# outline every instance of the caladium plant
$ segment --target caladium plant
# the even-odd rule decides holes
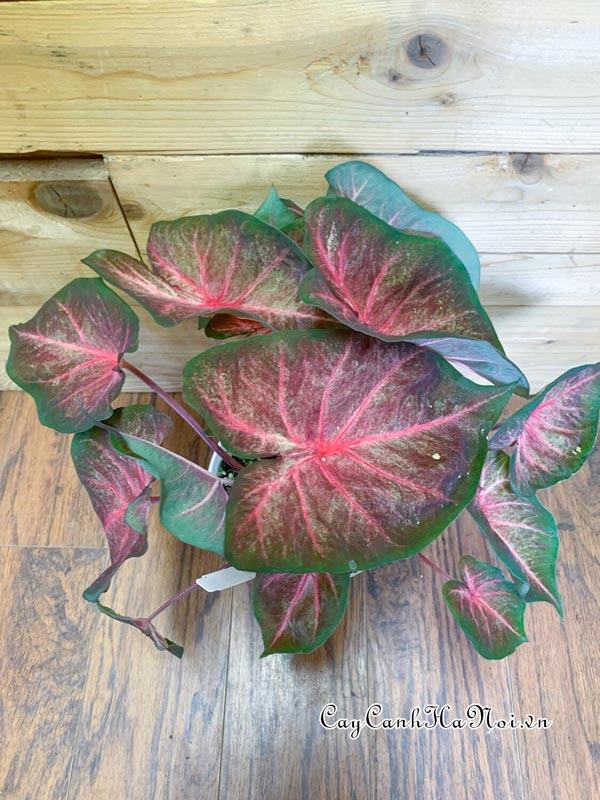
[[[525,641],[524,614],[530,602],[547,601],[563,614],[555,571],[559,544],[556,522],[535,494],[579,470],[594,446],[600,407],[600,363],[573,368],[532,398],[524,374],[507,356],[477,295],[480,267],[476,249],[455,225],[414,202],[394,182],[366,162],[350,161],[327,173],[328,192],[303,209],[271,190],[254,215],[235,210],[153,224],[147,245],[148,265],[128,254],[100,249],[83,259],[100,277],[76,279],[47,301],[30,321],[10,328],[9,376],[35,398],[41,423],[73,436],[73,462],[106,533],[111,564],[83,594],[109,617],[136,627],[160,648],[181,656],[182,649],[156,630],[154,617],[198,585],[184,589],[145,618],[132,618],[100,602],[123,562],[146,553],[148,516],[156,503],[162,526],[184,543],[220,554],[236,572],[236,581],[254,578],[253,607],[264,638],[265,653],[307,653],[325,643],[343,617],[354,573],[415,556],[445,578],[441,596],[481,656],[502,659]],[[205,336],[227,340],[191,359],[182,372],[184,399],[204,423],[123,356],[137,349],[138,321],[134,312],[109,283],[149,310],[159,325],[170,326],[194,317]],[[150,404],[113,408],[128,370],[160,396],[221,459],[226,471],[208,470],[161,446],[171,422]],[[452,577],[422,552],[467,507],[490,547],[490,564],[464,555]],[[496,426],[512,393],[528,396],[521,408]]]

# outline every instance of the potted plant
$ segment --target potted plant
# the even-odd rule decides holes
[[[142,620],[118,614],[99,601],[124,560],[145,553],[148,514],[157,501],[163,526],[182,541],[223,555],[230,566],[254,576],[253,603],[267,653],[312,651],[329,637],[344,613],[352,574],[416,555],[442,575],[444,601],[476,648],[485,658],[502,658],[526,640],[523,620],[526,604],[542,600],[563,609],[555,578],[558,538],[554,519],[535,493],[571,475],[584,463],[595,442],[600,402],[600,364],[576,366],[531,398],[525,376],[506,356],[478,296],[479,260],[473,246],[455,225],[415,204],[396,184],[366,162],[350,161],[328,172],[329,192],[301,209],[272,190],[254,216],[235,210],[153,224],[147,246],[150,267],[124,253],[101,249],[82,260],[100,276],[74,280],[47,301],[30,321],[10,328],[9,376],[35,398],[41,423],[73,436],[72,454],[75,467],[103,524],[110,549],[110,566],[85,590],[84,597],[112,617],[138,627],[160,647],[181,656],[181,648],[161,635],[153,624],[157,614],[191,587]],[[146,308],[159,325],[170,326],[194,317],[209,338],[228,339],[192,359],[183,370],[184,399],[202,418],[207,428],[128,360],[138,345],[138,321],[132,309],[107,284],[117,287]],[[113,408],[127,370],[136,375],[163,398],[213,450],[226,468],[209,470],[161,447],[170,419],[149,404]],[[455,576],[447,575],[421,552],[467,507],[505,571],[465,554]],[[496,425],[513,392],[528,399],[518,411]],[[150,494],[154,479],[160,482],[160,499]]]

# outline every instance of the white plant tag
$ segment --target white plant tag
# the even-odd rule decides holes
[[[256,574],[255,572],[241,571],[233,567],[228,567],[207,574],[197,579],[196,583],[207,592],[219,591],[230,588],[253,579]]]
[[[243,571],[239,570],[234,567],[228,567],[207,574],[197,579],[196,583],[207,592],[221,591],[235,586],[251,580],[256,576],[256,572]],[[360,574],[360,571],[351,573],[351,577]]]

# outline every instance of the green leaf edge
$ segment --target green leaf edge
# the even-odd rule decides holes
[[[470,483],[465,483],[463,494],[457,502],[455,508],[449,508],[443,518],[427,532],[423,526],[422,545],[400,556],[395,555],[371,561],[357,562],[357,570],[371,569],[416,555],[426,547],[451,524],[472,499],[476,491],[487,450],[487,434],[501,413],[513,392],[514,384],[499,387],[478,385],[463,376],[442,357],[432,352],[432,356],[439,362],[440,369],[464,387],[472,387],[478,392],[500,393],[496,399],[498,410],[487,431],[480,432],[480,447],[470,472]],[[244,467],[237,477],[258,467],[265,457],[260,457],[253,453],[235,448],[209,411],[190,393],[189,382],[196,365],[210,359],[214,355],[221,354],[228,349],[243,347],[260,347],[269,337],[292,341],[300,338],[325,339],[336,334],[324,329],[305,329],[284,331],[246,339],[230,341],[204,351],[188,361],[183,369],[183,393],[185,401],[201,415],[209,432],[222,443],[226,450],[240,459],[259,459]],[[227,561],[238,569],[256,571],[253,566],[245,565],[234,557],[227,546],[232,534],[230,508],[235,506],[241,481],[236,480],[229,493],[225,521],[225,535],[224,554]],[[337,570],[330,564],[292,569],[284,563],[279,563],[269,570],[262,566],[259,571],[268,573],[289,572],[295,574],[309,572],[330,572],[335,575],[348,571],[348,563],[345,559]]]
[[[265,658],[271,655],[282,654],[307,654],[313,652],[323,645],[333,634],[341,622],[345,614],[347,609],[350,581],[351,577],[350,573],[346,573],[347,579],[341,583],[340,601],[338,604],[339,611],[333,624],[325,630],[322,636],[317,639],[314,644],[303,647],[291,647],[276,649],[272,649],[268,648],[263,631],[259,613],[257,609],[257,596],[256,581],[253,581],[252,604],[253,612],[256,620],[260,627],[263,640],[264,650],[259,658]],[[344,573],[337,573],[335,577],[342,577]]]
[[[85,431],[93,427],[95,423],[109,418],[115,409],[109,408],[107,414],[100,417],[89,415],[89,425],[85,428],[75,428],[71,425],[61,425],[51,424],[48,420],[48,414],[44,412],[41,393],[34,388],[39,384],[21,381],[14,372],[14,361],[13,346],[18,325],[27,324],[28,320],[24,323],[19,323],[9,326],[8,330],[10,345],[9,355],[5,367],[8,377],[18,386],[33,398],[40,423],[47,427],[60,433],[76,433]],[[123,306],[124,316],[128,317],[134,331],[135,337],[131,345],[125,352],[135,352],[139,346],[139,319],[128,303],[108,286],[100,277],[94,278],[79,277],[73,280],[63,286],[42,304],[34,316],[49,302],[67,288],[82,282],[95,282],[98,288],[98,294],[108,293],[118,300]],[[118,382],[106,397],[111,404],[121,392],[125,377],[123,370],[117,367],[121,374]],[[123,354],[119,353],[119,362]]]

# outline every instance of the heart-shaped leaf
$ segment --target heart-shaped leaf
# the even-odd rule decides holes
[[[161,481],[161,490],[159,511],[162,524],[178,539],[193,546],[223,554],[224,522],[227,495],[220,479],[203,468],[168,450],[136,436],[120,431],[119,436],[126,444],[126,450],[139,460],[141,466]],[[133,522],[130,516],[135,507],[128,512],[127,520]],[[119,443],[113,437],[113,443],[120,449]]]
[[[472,498],[486,451],[485,436],[510,396],[511,388],[479,387],[466,380],[433,352],[404,343],[393,347],[353,332],[288,331],[224,344],[191,360],[184,369],[184,391],[187,402],[197,408],[224,445],[242,458],[279,456],[247,465],[235,480],[227,510],[225,555],[239,569],[262,572],[355,571],[413,555],[434,539]]]
[[[247,319],[230,314],[217,314],[208,321],[204,329],[207,337],[218,339],[224,339],[236,336],[247,336],[267,333],[273,330],[266,327],[256,320]]]
[[[555,520],[551,513],[534,497],[524,498],[516,494],[512,488],[509,476],[509,456],[502,451],[490,451],[483,467],[477,492],[469,510],[498,556],[516,578],[529,584],[525,599],[530,602],[537,601],[551,602],[562,615],[562,604],[556,585],[556,565],[559,542]]]
[[[94,508],[103,525],[109,548],[111,565],[84,591],[84,598],[93,603],[108,589],[112,578],[127,558],[143,555],[147,549],[146,527],[148,514],[151,504],[149,488],[154,479],[139,463],[118,453],[110,443],[111,432],[105,427],[94,427],[73,437],[71,449],[72,459],[79,478],[89,495]],[[109,426],[158,442],[162,441],[170,426],[170,419],[150,405],[133,405],[116,409],[109,421]],[[134,529],[124,521],[128,507],[135,501],[137,522]]]
[[[350,327],[387,341],[409,341],[426,346],[447,357],[465,364],[495,383],[518,383],[521,392],[527,392],[528,384],[520,370],[505,357],[491,322],[482,306],[462,264],[441,240],[403,234],[347,199],[327,197],[313,201],[306,210],[306,251],[317,269],[307,273],[300,286],[300,295],[306,302],[317,305]]]
[[[479,287],[480,273],[480,262],[476,249],[462,231],[457,226],[435,213],[422,208],[407,196],[403,190],[376,167],[361,161],[350,161],[341,164],[328,171],[325,176],[332,192],[348,198],[397,229],[409,232],[432,235],[441,238],[464,265],[475,288]]]
[[[499,569],[469,556],[464,556],[459,563],[461,579],[448,581],[443,586],[443,596],[454,617],[477,651],[486,659],[501,659],[511,654],[521,644],[527,641],[523,619],[526,605],[513,583],[507,581]]]
[[[316,270],[309,272],[301,285],[301,295],[308,302],[318,305],[349,326],[388,341],[398,341],[409,336],[448,335],[487,340],[499,346],[494,329],[479,301],[462,264],[441,240],[400,232],[348,199],[325,196],[313,201],[305,211],[307,229],[305,247]]]
[[[600,363],[579,367],[569,370],[535,396],[532,400],[505,421],[492,438],[489,446],[498,449],[514,446],[511,458],[510,473],[512,484],[519,494],[531,496],[539,489],[545,488],[569,477],[582,466],[593,448],[597,433],[600,408]]]
[[[320,311],[305,305],[298,298],[298,283],[309,267],[301,250],[287,236],[253,216],[239,211],[225,211],[218,214],[185,218],[170,222],[158,222],[152,226],[147,247],[151,269],[132,257],[112,250],[98,250],[82,261],[104,278],[131,295],[147,309],[159,324],[169,326],[193,317],[208,316],[224,311],[251,318],[278,330],[318,326],[325,317]]]
[[[125,377],[118,364],[123,353],[135,351],[138,345],[138,320],[132,309],[98,278],[89,279],[79,278],[70,282],[45,303],[30,321],[9,327],[11,347],[6,369],[10,378],[34,398],[40,420],[45,425],[66,434],[91,428],[95,422],[105,419],[112,413],[111,403],[120,392]]]
[[[159,651],[167,651],[181,659],[183,655],[184,651],[183,647],[163,636],[149,619],[141,618],[135,618],[117,613],[109,607],[96,601],[96,608],[102,613],[117,621],[130,625],[134,627],[145,635],[149,637]]]
[[[333,575],[327,572],[315,573],[301,574],[279,573],[259,576],[254,580],[253,599],[254,613],[261,628],[264,645],[263,656],[279,653],[309,653],[321,646],[331,635],[341,620],[346,608],[350,578],[349,574]]]

